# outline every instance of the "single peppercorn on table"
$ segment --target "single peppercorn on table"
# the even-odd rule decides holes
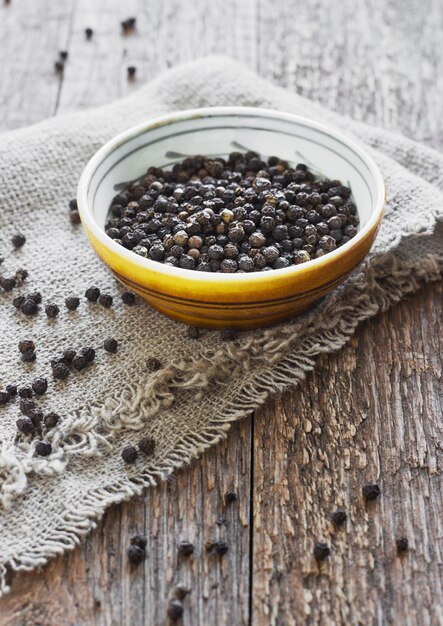
[[[73,552],[52,561],[41,572],[20,573],[11,578],[12,592],[0,600],[0,626],[18,626],[24,624],[107,626],[113,624],[159,626],[178,618],[186,626],[329,624],[438,624],[441,616],[443,499],[441,486],[442,394],[441,384],[443,287],[436,283],[364,325],[338,354],[326,356],[301,387],[269,401],[250,419],[234,424],[226,441],[143,497],[110,509],[96,530]],[[127,93],[171,65],[207,54],[227,51],[268,78],[350,116],[382,125],[443,149],[442,84],[437,78],[442,59],[443,7],[439,2],[411,0],[407,7],[398,0],[354,2],[248,0],[240,2],[134,0],[127,11],[121,2],[92,3],[85,0],[12,1],[0,7],[0,124],[4,130],[28,124],[65,111],[110,101]],[[146,557],[138,566],[130,564],[127,554],[132,536],[146,536]],[[62,74],[52,73],[60,51],[67,51]],[[22,358],[32,360],[35,349],[23,345]],[[55,413],[44,416],[54,426],[60,417]],[[135,26],[121,27],[133,14],[137,19]],[[130,81],[126,78],[130,65],[138,69]],[[161,366],[152,359],[152,372]]]

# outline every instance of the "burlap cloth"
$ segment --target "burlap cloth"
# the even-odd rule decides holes
[[[351,336],[359,322],[387,308],[426,281],[439,279],[443,263],[443,156],[404,138],[334,114],[309,101],[274,86],[232,61],[217,56],[173,69],[124,100],[100,108],[66,116],[0,136],[0,256],[6,257],[0,271],[6,276],[23,266],[31,273],[26,285],[9,293],[0,293],[0,383],[26,384],[39,374],[50,379],[50,392],[40,400],[45,410],[57,410],[64,419],[47,436],[54,449],[49,458],[35,457],[32,439],[16,442],[17,400],[0,409],[0,593],[7,591],[6,569],[30,569],[71,548],[92,528],[107,506],[126,499],[166,476],[227,435],[231,422],[244,416],[263,403],[270,393],[301,381],[321,353],[338,350]],[[129,308],[120,302],[119,286],[91,250],[81,229],[69,225],[67,206],[85,163],[101,144],[127,127],[167,111],[205,106],[232,104],[273,108],[308,116],[337,127],[365,143],[383,172],[388,192],[387,209],[372,254],[346,284],[303,318],[266,330],[243,333],[235,343],[221,342],[217,332],[205,331],[199,341],[187,339],[186,328],[159,315],[142,303]],[[49,361],[64,348],[97,347],[97,359],[92,367],[64,381],[52,382]],[[45,300],[59,303],[62,310],[58,320],[48,320],[43,311],[34,318],[27,318],[12,307],[13,296],[34,289],[40,290]],[[82,301],[77,313],[69,313],[63,305],[66,295],[82,295],[87,287],[94,284],[116,296],[111,310]],[[157,439],[156,456],[127,467],[119,456],[123,446],[138,439],[143,432]],[[21,363],[17,341],[30,337],[37,343],[37,362],[29,365]],[[9,237],[19,229],[28,237],[23,249],[13,252]],[[121,345],[117,355],[106,354],[100,346],[107,337],[116,337]],[[147,357],[158,356],[164,367],[153,375],[146,371]]]

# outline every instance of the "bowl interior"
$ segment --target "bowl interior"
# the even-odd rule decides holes
[[[149,123],[128,132],[106,145],[91,174],[87,191],[88,203],[94,222],[103,230],[112,198],[123,188],[122,184],[138,178],[144,174],[149,166],[169,167],[189,156],[197,154],[226,157],[232,151],[256,151],[263,157],[274,155],[293,163],[305,162],[313,172],[333,179],[337,178],[350,187],[357,206],[360,219],[360,229],[364,228],[380,204],[380,182],[377,178],[378,172],[356,146],[322,126],[294,116],[283,117],[270,111],[243,109],[222,111],[215,109],[204,112],[185,112],[156,124]]]

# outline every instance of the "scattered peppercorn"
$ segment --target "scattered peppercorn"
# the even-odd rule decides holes
[[[94,32],[92,28],[88,27],[86,28],[85,29],[85,35],[87,40],[91,40]]]
[[[15,297],[12,302],[13,306],[17,309],[20,310],[25,298],[25,297],[21,295],[16,297]]]
[[[54,64],[54,68],[56,72],[56,73],[60,74],[63,73],[64,69],[64,62],[61,60],[57,60]]]
[[[343,508],[339,508],[335,511],[334,511],[331,517],[333,523],[337,526],[343,525],[347,518],[347,514],[345,510]]]
[[[70,348],[69,348],[65,350],[64,349],[62,357],[65,363],[68,364],[72,363],[73,360],[76,355],[76,351]]]
[[[42,301],[42,296],[40,292],[36,291],[29,293],[26,297],[35,302],[35,304],[39,305]]]
[[[178,550],[179,554],[185,557],[192,555],[194,551],[194,547],[192,543],[188,541],[185,540],[180,542],[178,546]]]
[[[220,339],[223,341],[230,342],[235,340],[238,336],[238,331],[237,331],[233,329],[225,329],[220,332]]]
[[[105,340],[103,346],[106,351],[110,353],[117,353],[118,343],[115,339],[111,338],[110,338]]]
[[[381,492],[380,488],[377,484],[373,483],[368,483],[362,488],[362,492],[363,496],[366,501],[370,501],[374,500],[378,498]]]
[[[178,584],[175,588],[175,595],[177,599],[182,600],[190,593],[190,589],[188,588],[182,584]]]
[[[48,456],[51,454],[52,450],[52,445],[48,442],[38,441],[35,447],[35,451],[37,455],[42,456]]]
[[[100,296],[100,289],[94,286],[90,286],[85,292],[85,295],[86,299],[90,302],[96,302]]]
[[[198,339],[200,336],[200,329],[196,327],[190,326],[187,328],[187,332],[188,338],[193,339]]]
[[[71,296],[67,298],[66,297],[65,304],[69,311],[75,311],[78,307],[80,303],[80,299],[79,298],[74,296]]]
[[[38,306],[34,300],[26,296],[22,302],[22,303],[20,308],[21,312],[28,316],[30,316],[35,315],[38,311]]]
[[[72,211],[78,210],[78,205],[77,200],[76,198],[72,198],[69,202],[69,210]]]
[[[146,537],[142,535],[137,533],[136,535],[132,537],[130,541],[131,545],[135,545],[142,549],[146,549],[147,542]]]
[[[56,363],[52,369],[53,377],[56,379],[64,380],[65,379],[69,376],[69,368],[66,364],[62,363]]]
[[[111,295],[106,293],[100,295],[98,300],[101,305],[106,308],[110,308],[111,307],[113,303],[113,299]]]
[[[231,504],[237,501],[237,494],[234,492],[230,491],[228,492],[227,492],[225,496],[225,500],[227,504]]]
[[[30,363],[35,362],[36,358],[36,353],[32,350],[26,350],[26,351],[22,353],[21,358],[22,361],[26,363]]]
[[[243,154],[235,152],[226,159],[194,156],[174,165],[171,171],[150,167],[142,178],[128,185],[112,199],[105,231],[112,239],[142,257],[184,269],[227,273],[265,271],[297,265],[320,257],[343,245],[356,235],[359,221],[356,207],[351,197],[351,190],[339,181],[316,178],[303,163],[292,168],[286,161],[273,157],[264,162],[257,153],[250,152]],[[136,73],[134,66],[127,71]]]
[[[131,564],[135,565],[139,565],[145,558],[146,554],[144,549],[136,545],[131,545],[127,551],[128,558]]]
[[[45,312],[48,318],[53,319],[57,317],[59,313],[60,310],[57,304],[51,303],[49,303],[45,305]]]
[[[37,408],[30,410],[28,416],[32,421],[34,426],[38,426],[41,422],[43,419],[43,413],[41,409]]]
[[[11,399],[17,395],[17,385],[13,384],[8,384],[5,389]]]
[[[59,52],[59,55],[62,60],[66,60],[68,57],[68,51],[67,51],[64,50]]]
[[[148,436],[141,438],[138,443],[138,447],[141,452],[147,456],[149,456],[153,455],[155,451],[156,443],[154,439],[151,437]]]
[[[126,33],[130,30],[135,28],[136,23],[136,19],[135,17],[131,17],[121,22],[121,26],[124,32]]]
[[[132,78],[135,76],[136,72],[136,67],[134,66],[128,66],[127,69],[128,78]]]
[[[13,277],[1,277],[0,280],[0,285],[3,289],[3,290],[7,292],[12,291],[16,286],[17,282],[15,276]]]
[[[22,234],[18,233],[14,235],[13,236],[11,240],[13,245],[16,249],[20,248],[24,245],[26,241],[26,237]]]
[[[326,559],[330,554],[330,550],[329,546],[325,543],[320,542],[316,542],[314,547],[313,554],[316,560],[318,561],[322,561]]]
[[[40,377],[36,379],[35,379],[33,383],[32,384],[32,389],[36,395],[42,395],[46,393],[48,387],[48,383],[46,378]]]
[[[134,293],[129,291],[126,291],[122,293],[121,298],[123,303],[129,305],[130,305],[134,304],[136,297]]]
[[[93,362],[95,358],[96,354],[94,349],[91,347],[85,347],[80,350],[80,355],[83,356],[88,364]]]
[[[396,542],[397,552],[399,553],[403,553],[407,551],[409,547],[409,543],[407,538],[405,537],[399,537],[401,538],[397,538]]]
[[[34,427],[34,425],[31,419],[28,416],[24,416],[16,420],[16,426],[18,430],[24,433],[28,433],[32,431]]]
[[[15,274],[15,277],[18,283],[22,284],[26,279],[29,275],[29,274],[28,270],[24,268],[21,268],[17,270]]]
[[[11,397],[7,391],[5,390],[0,390],[0,405],[3,406],[7,404]]]
[[[87,365],[87,361],[85,357],[81,355],[77,355],[75,356],[74,356],[71,362],[73,368],[77,370],[78,371],[82,371]]]
[[[22,398],[20,401],[20,410],[23,415],[25,415],[29,416],[29,413],[33,410],[37,408],[37,406],[35,402],[27,398]]]
[[[122,458],[125,463],[131,464],[135,463],[136,459],[137,459],[138,455],[137,449],[133,446],[130,445],[123,448],[121,455]]]
[[[48,428],[52,428],[56,426],[60,419],[59,415],[58,414],[54,412],[49,412],[44,418],[44,425]]]
[[[77,225],[81,223],[81,221],[80,214],[78,210],[72,210],[74,211],[70,211],[69,218],[72,225]]]
[[[181,619],[183,615],[184,610],[183,605],[178,599],[174,599],[169,602],[167,612],[167,616],[171,621],[175,622]]]
[[[19,342],[18,347],[19,350],[22,354],[28,351],[35,351],[35,346],[36,348],[34,341],[29,339],[27,339]]]
[[[154,357],[150,357],[147,361],[147,367],[148,371],[153,372],[157,371],[162,367],[162,363],[161,362],[158,358]]]
[[[33,395],[33,391],[31,387],[30,387],[24,386],[26,387],[22,387],[18,390],[18,394],[20,398],[26,398],[28,399],[32,397]]]

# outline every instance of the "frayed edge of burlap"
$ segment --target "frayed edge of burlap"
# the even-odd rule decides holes
[[[58,525],[51,533],[50,538],[28,549],[26,553],[0,563],[0,596],[10,590],[7,582],[8,572],[30,570],[47,563],[52,558],[74,548],[97,524],[107,507],[141,494],[144,489],[168,478],[172,472],[188,464],[226,436],[231,423],[249,415],[264,403],[270,395],[296,385],[312,370],[318,357],[322,354],[338,351],[351,337],[359,323],[389,308],[407,295],[416,291],[423,283],[441,279],[443,260],[431,255],[421,259],[420,266],[413,262],[399,264],[395,257],[389,255],[375,261],[348,288],[348,292],[342,302],[333,296],[328,300],[327,307],[337,307],[333,326],[326,324],[303,328],[304,324],[310,325],[309,319],[282,326],[282,336],[274,355],[251,383],[241,389],[241,400],[236,398],[200,432],[184,437],[178,446],[157,467],[148,467],[128,482],[127,478],[105,488],[90,489],[81,503],[76,503],[74,510],[67,510],[60,516]],[[189,361],[186,365],[187,376],[180,369],[172,375],[172,367],[157,373],[155,385],[177,389],[203,386],[202,374],[190,376],[190,366]],[[312,330],[301,341],[297,341],[297,350],[293,352],[294,340],[293,329]],[[267,339],[265,331],[261,338],[264,343]],[[205,384],[213,383],[209,375]],[[280,358],[285,346],[287,353]],[[323,315],[323,319],[328,319],[328,315]]]

